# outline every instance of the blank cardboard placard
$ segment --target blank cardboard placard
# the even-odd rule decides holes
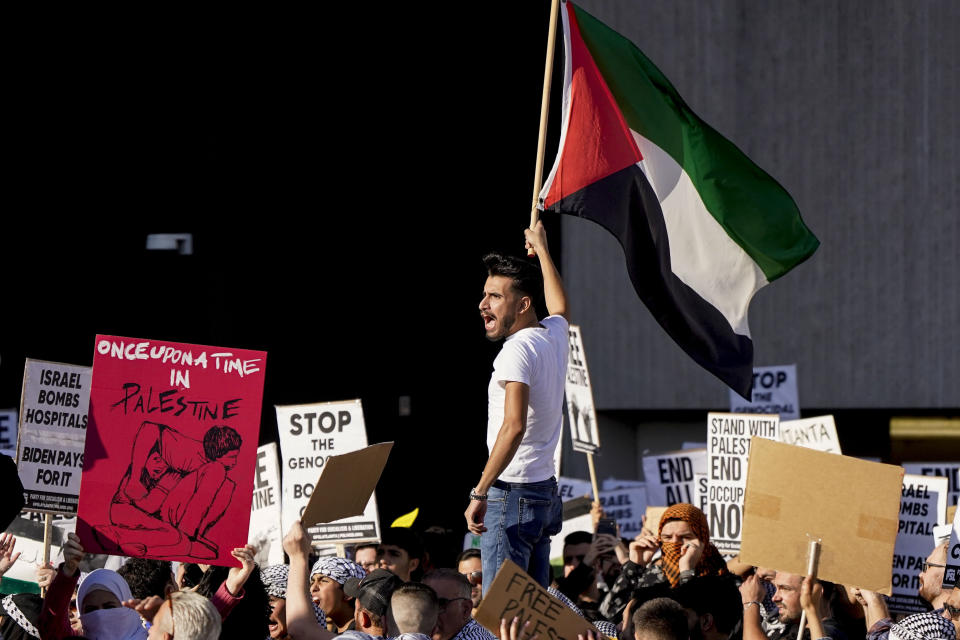
[[[536,634],[541,638],[564,638],[571,640],[593,628],[589,622],[576,614],[523,571],[520,567],[508,559],[503,563],[475,615],[475,619],[493,634],[500,637],[500,619],[511,620],[518,616],[520,629],[528,620],[530,624],[524,636]]]
[[[329,457],[326,462],[301,519],[304,528],[320,523],[328,523],[343,518],[362,514],[378,482],[387,461],[393,442],[372,445],[354,452]]]
[[[659,523],[663,515],[667,508],[666,506],[648,506],[646,510],[645,528],[654,533],[658,533],[659,527]]]
[[[751,443],[744,508],[743,534],[740,558],[746,563],[801,575],[806,573],[810,539],[821,539],[818,576],[824,580],[867,589],[890,595],[893,552],[898,529],[900,500],[904,471],[902,467],[865,461],[851,457],[817,451],[754,437]]]
[[[946,518],[945,523],[951,523],[954,521],[957,509],[957,505],[952,505],[947,507],[946,512]]]

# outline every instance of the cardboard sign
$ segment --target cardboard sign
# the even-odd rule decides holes
[[[825,452],[842,454],[833,415],[820,416],[796,420],[780,421],[780,441],[788,444],[801,446]]]
[[[957,511],[957,505],[952,505],[947,507],[946,514],[946,522],[951,523],[953,522]]]
[[[602,506],[606,517],[615,519],[619,527],[620,536],[626,538],[633,538],[640,533],[642,526],[642,517],[647,507],[647,495],[645,486],[636,486],[606,491],[601,491],[599,497]]]
[[[91,368],[74,365],[26,359],[22,392],[17,458],[18,472],[24,488],[25,509],[36,512],[75,514],[77,510],[87,424],[90,392]]]
[[[704,512],[707,517],[712,542],[723,555],[734,555],[739,551],[743,520],[743,502],[747,479],[747,468],[751,442],[761,438],[775,440],[779,439],[779,417],[775,415],[748,415],[729,413],[709,413],[707,430],[708,442],[708,468],[707,473],[708,487],[707,502],[708,510]]]
[[[677,451],[643,457],[642,462],[647,491],[647,499],[652,504],[669,506],[679,503],[688,503],[696,505],[696,496],[695,477],[697,473],[705,474],[707,470],[707,460],[706,449]]]
[[[386,464],[393,442],[372,445],[361,450],[329,457],[302,516],[302,524],[308,528],[322,522],[329,533],[339,533],[339,539],[351,539],[359,532],[368,529],[364,523],[343,524],[338,527],[329,524],[351,517],[363,515]]]
[[[947,506],[957,506],[960,495],[960,463],[956,462],[907,462],[902,465],[908,474],[912,474],[930,476],[945,476],[948,480]]]
[[[735,392],[729,389],[730,411],[737,413],[778,414],[782,420],[800,419],[797,382],[796,365],[781,365],[783,366],[754,367],[752,386],[752,401],[748,402]]]
[[[647,529],[656,535],[659,529],[659,524],[662,517],[667,508],[666,506],[648,506],[645,515],[645,525]]]
[[[947,589],[960,585],[957,584],[960,579],[960,517],[955,510],[949,543],[947,549],[947,566],[944,571],[944,577],[942,588]]]
[[[266,352],[98,335],[95,346],[77,530],[86,552],[236,566],[231,550],[246,544],[251,508],[251,492],[258,444]]]
[[[800,575],[806,574],[809,544],[812,539],[821,539],[821,547],[818,576],[824,580],[863,588],[890,595],[893,554],[898,528],[903,469],[897,466],[868,462],[846,456],[830,454],[755,437],[752,441],[744,507],[743,540],[740,555],[742,562]]]
[[[17,445],[18,413],[17,409],[0,410],[0,453],[15,458]]]
[[[558,494],[564,502],[569,500],[586,496],[591,497],[593,492],[590,481],[564,477],[558,477],[558,478]]]
[[[329,457],[360,450],[368,446],[361,401],[356,399],[337,402],[276,406],[281,455],[281,470],[283,481],[283,530],[288,531],[295,520],[300,519],[314,491],[314,485]],[[313,544],[378,541],[381,535],[375,496],[371,496],[362,515],[308,529]],[[352,537],[342,538],[342,534],[350,532]]]
[[[525,631],[531,635],[536,634],[541,638],[552,640],[576,640],[578,635],[594,629],[592,624],[574,612],[535,581],[508,558],[499,569],[475,616],[476,620],[494,635],[499,636],[501,618],[510,621],[515,617],[519,617],[519,626],[522,630],[528,621]]]
[[[597,420],[585,353],[581,338],[580,327],[576,325],[569,325],[569,357],[565,385],[566,403],[573,449],[585,453],[595,453],[600,446]]]
[[[934,528],[945,518],[946,504],[947,479],[942,477],[921,476],[906,474],[903,481],[900,506],[899,525],[894,552],[892,583],[892,595],[888,602],[889,610],[907,613],[918,613],[928,611],[929,604],[918,596],[919,574],[923,568],[923,563],[934,547],[931,543]]]
[[[284,554],[282,546],[280,477],[279,473],[277,443],[269,443],[258,447],[254,478],[248,539],[256,548],[256,560],[259,566],[268,566],[284,563]]]

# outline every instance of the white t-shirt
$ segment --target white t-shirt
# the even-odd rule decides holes
[[[487,445],[491,452],[503,423],[504,415],[505,387],[508,381],[526,383],[530,390],[525,434],[513,459],[499,477],[501,481],[526,483],[543,481],[555,475],[554,455],[562,430],[562,407],[568,356],[568,321],[561,316],[550,316],[540,321],[540,326],[523,329],[507,337],[493,364],[494,368],[488,388],[488,422]]]

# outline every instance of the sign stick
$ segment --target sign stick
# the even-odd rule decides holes
[[[50,561],[52,527],[52,513],[46,513],[44,517],[44,533],[42,562],[44,567],[46,568]],[[41,588],[41,595],[42,597],[46,595],[46,588]]]
[[[548,34],[540,119],[538,146],[533,187],[530,228],[534,227],[538,221],[539,209],[538,211],[539,195],[542,186],[542,177],[544,160],[547,124],[549,112],[550,93],[554,58],[559,0],[552,0]],[[532,257],[536,253],[530,248],[528,255]]]
[[[819,560],[820,546],[820,542],[818,538],[817,540],[811,540],[808,552],[808,560],[807,575],[815,579],[817,573]],[[802,636],[806,623],[806,611],[802,610],[797,639],[802,640]]]
[[[336,551],[337,557],[343,558],[347,557],[346,551],[346,547],[343,543],[338,543],[334,546],[336,546]]]
[[[586,454],[588,462],[588,466],[592,488],[594,501],[599,501],[599,494],[598,485],[595,467],[593,458],[593,454],[588,452]]]

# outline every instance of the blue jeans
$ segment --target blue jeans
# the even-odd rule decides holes
[[[558,495],[556,479],[551,478],[540,482],[530,483],[508,483],[497,481],[488,491],[487,510],[483,521],[488,530],[481,535],[481,545],[483,580],[483,594],[485,595],[504,560],[509,559],[525,570],[535,580],[544,587],[549,586],[551,576],[549,561],[550,537],[559,533],[562,525],[562,501]]]

